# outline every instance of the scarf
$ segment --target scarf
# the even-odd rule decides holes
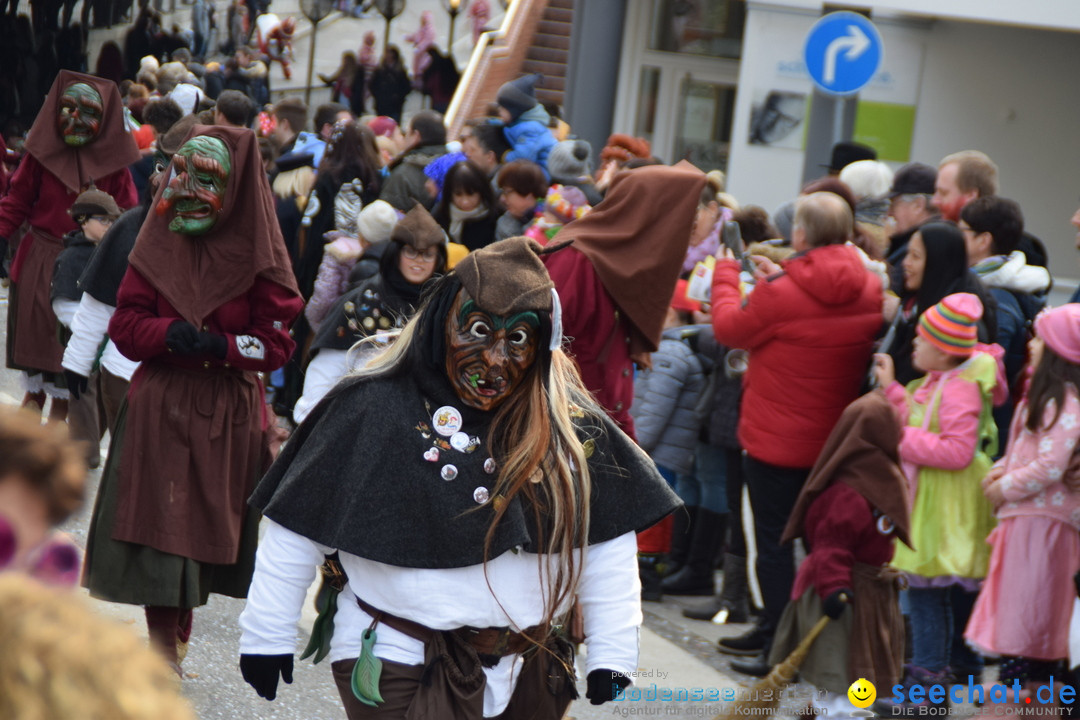
[[[448,231],[452,242],[461,244],[461,236],[464,223],[471,220],[486,217],[489,211],[485,205],[481,204],[472,210],[464,211],[460,209],[451,202],[449,206],[450,219]]]

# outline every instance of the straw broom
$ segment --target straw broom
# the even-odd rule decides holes
[[[724,711],[715,716],[713,720],[725,720],[733,716],[749,715],[760,718],[772,716],[766,710],[775,710],[779,703],[781,690],[793,680],[815,640],[831,620],[828,616],[823,616],[800,642],[796,648],[764,678],[757,683],[750,691],[750,697],[728,705]],[[768,692],[768,699],[761,699]]]

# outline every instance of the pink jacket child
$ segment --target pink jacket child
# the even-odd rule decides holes
[[[991,409],[1008,399],[1000,346],[976,344],[976,324],[982,313],[982,303],[972,294],[958,292],[926,311],[919,320],[913,361],[917,369],[928,372],[925,377],[912,381],[906,388],[879,370],[884,356],[877,355],[878,378],[905,424],[898,452],[912,487],[912,547],[898,547],[893,565],[910,574],[913,586],[935,585],[952,579],[974,590],[977,580],[985,576],[989,554],[984,540],[994,525],[992,509],[981,492],[980,483],[991,466],[990,456],[996,451],[996,432]]]
[[[991,554],[989,573],[975,605],[965,635],[968,642],[985,654],[1013,656],[1029,660],[1051,662],[1066,659],[1074,593],[1073,576],[1080,567],[1080,494],[1076,490],[1078,477],[1071,466],[1080,436],[1080,305],[1070,304],[1041,314],[1035,321],[1036,336],[1029,344],[1033,373],[1027,391],[1018,406],[1011,425],[1007,452],[992,468],[983,482],[984,492],[996,508],[1000,523],[990,536]],[[1013,664],[1002,666],[1006,675]]]
[[[337,236],[325,245],[324,252],[314,285],[313,293],[305,308],[305,315],[312,329],[316,330],[335,303],[348,289],[350,272],[367,248],[387,243],[400,215],[390,204],[380,199],[368,204],[358,215],[356,223],[358,236],[354,238],[342,233],[329,233]]]
[[[428,48],[434,45],[437,36],[431,11],[425,10],[421,16],[421,24],[417,31],[409,35],[405,39],[414,46],[412,77],[418,82],[424,71],[431,62],[430,56],[427,52]]]

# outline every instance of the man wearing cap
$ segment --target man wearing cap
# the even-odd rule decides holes
[[[894,231],[890,238],[887,260],[890,268],[890,289],[899,296],[903,289],[903,275],[902,264],[911,237],[921,225],[939,217],[931,201],[935,191],[936,170],[931,166],[916,162],[902,166],[894,176],[892,186],[887,196],[890,202],[888,213],[894,222]]]
[[[279,678],[291,683],[297,621],[316,567],[324,564],[326,608],[336,607],[331,625],[324,613],[306,653],[329,660],[348,718],[559,720],[574,696],[574,649],[567,638],[568,612],[577,596],[587,635],[587,698],[595,705],[613,700],[635,673],[640,622],[634,531],[656,522],[679,504],[645,454],[596,406],[562,347],[561,304],[532,241],[516,237],[472,252],[441,280],[389,350],[337,386],[307,417],[250,499],[263,512],[264,528],[247,605],[241,616],[240,668],[246,681],[270,701],[277,696]]]
[[[64,236],[64,248],[54,264],[50,295],[53,310],[61,327],[61,337],[66,340],[70,335],[74,317],[77,311],[83,291],[77,284],[77,280],[89,262],[91,255],[113,223],[122,212],[110,195],[92,187],[77,197],[69,212],[80,228]],[[85,443],[87,465],[94,469],[100,464],[99,445],[104,430],[101,426],[96,392],[86,388],[87,392],[80,396],[79,392],[73,392],[69,403],[68,422],[72,439]],[[91,379],[96,381],[96,373]]]

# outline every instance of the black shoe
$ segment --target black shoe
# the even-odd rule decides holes
[[[762,654],[758,654],[753,657],[745,660],[733,660],[731,663],[731,668],[737,672],[755,677],[766,677],[773,668]]]
[[[662,582],[663,592],[673,595],[696,596],[712,596],[715,592],[715,583],[713,574],[710,569],[703,573],[689,566],[683,566],[679,571],[664,578]]]
[[[771,632],[760,625],[756,625],[747,632],[738,636],[719,639],[718,648],[721,653],[746,656],[759,655],[765,648],[771,637]]]

